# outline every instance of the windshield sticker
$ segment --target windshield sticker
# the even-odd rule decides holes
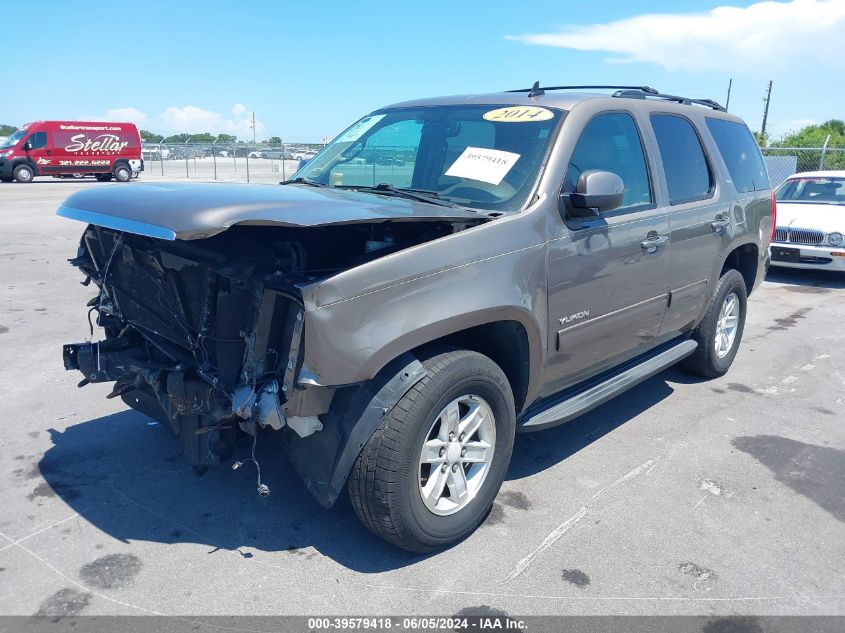
[[[551,119],[555,116],[553,112],[545,108],[533,106],[511,106],[492,110],[487,112],[483,115],[483,119],[494,122],[523,122],[542,121]]]
[[[445,173],[446,176],[453,176],[475,180],[497,185],[501,182],[519,158],[520,154],[491,149],[471,147],[467,147],[463,152]]]
[[[364,117],[336,139],[336,142],[351,142],[357,140],[387,115],[384,114],[379,115]]]

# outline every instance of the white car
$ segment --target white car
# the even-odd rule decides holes
[[[816,171],[796,174],[787,179],[776,191],[777,209],[777,222],[775,234],[770,248],[772,265],[797,268],[831,270],[845,272],[845,190],[845,171]]]

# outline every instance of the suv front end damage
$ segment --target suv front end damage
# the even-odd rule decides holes
[[[172,428],[192,466],[200,472],[230,459],[238,436],[245,433],[256,439],[259,429],[266,428],[286,440],[308,438],[322,429],[336,392],[354,381],[326,383],[304,363],[307,314],[302,291],[327,279],[380,258],[440,238],[487,220],[464,211],[456,217],[357,217],[324,223],[301,214],[302,221],[244,221],[219,231],[197,224],[180,232],[163,225],[142,223],[131,206],[107,216],[100,197],[80,199],[79,193],[60,209],[61,215],[91,222],[83,233],[76,259],[70,260],[99,291],[88,303],[92,338],[95,324],[105,331],[104,340],[64,345],[64,367],[84,374],[79,386],[99,382],[114,382],[109,398],[119,397],[131,407]],[[220,206],[231,213],[232,205]]]
[[[238,239],[214,238],[224,250],[217,251],[179,242],[167,242],[89,225],[81,241],[79,256],[72,261],[100,291],[88,304],[107,336],[103,341],[63,346],[65,367],[83,372],[82,386],[90,382],[115,382],[110,398],[119,396],[129,405],[172,427],[194,467],[214,466],[231,456],[238,428],[254,435],[256,424],[280,430],[291,415],[291,427],[304,435],[320,428],[313,415],[328,406],[333,390],[311,386],[309,395],[290,398],[286,395],[306,388],[294,385],[302,335],[303,311],[295,284],[295,274],[304,268],[302,245],[283,240],[276,241],[262,257],[237,256]]]

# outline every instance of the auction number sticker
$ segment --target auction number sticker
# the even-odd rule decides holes
[[[384,114],[365,117],[356,123],[337,138],[336,142],[351,142],[357,140],[386,116],[385,114]]]
[[[501,182],[519,158],[520,154],[485,148],[467,147],[445,173],[445,175],[470,179],[497,185]]]
[[[492,110],[487,112],[483,115],[483,119],[494,122],[527,122],[548,120],[554,118],[554,113],[547,109],[535,106],[511,106]]]

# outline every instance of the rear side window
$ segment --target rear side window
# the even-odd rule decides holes
[[[706,118],[707,125],[723,158],[735,188],[740,192],[744,192],[765,190],[770,188],[767,172],[758,146],[748,128],[743,124],[731,121],[711,118]]]
[[[667,183],[670,204],[674,205],[701,199],[709,196],[713,188],[712,174],[698,135],[690,122],[682,117],[673,115],[653,114],[650,119],[656,136]]]
[[[40,149],[46,147],[47,141],[47,136],[46,132],[34,132],[28,139],[31,149]]]

